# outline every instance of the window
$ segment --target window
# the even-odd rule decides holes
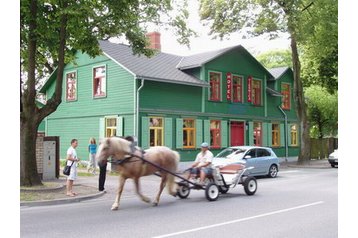
[[[77,100],[77,85],[76,72],[66,73],[66,100],[69,101],[73,101]]]
[[[254,145],[257,146],[261,146],[262,144],[262,127],[260,122],[254,122],[253,125],[254,129],[253,133]]]
[[[271,153],[265,149],[257,149],[257,157],[262,157],[271,156]]]
[[[298,144],[298,134],[297,125],[295,124],[293,125],[291,125],[291,146],[297,146]]]
[[[221,138],[220,121],[218,120],[211,120],[210,123],[210,143],[211,147],[215,148],[219,148],[221,144]]]
[[[115,117],[113,118],[105,118],[105,137],[107,137],[116,136],[117,134],[117,118]]]
[[[183,147],[186,148],[195,148],[195,120],[193,119],[184,119],[183,122]]]
[[[220,73],[210,72],[210,100],[215,101],[220,101],[221,99],[220,90],[221,75]]]
[[[164,142],[163,144],[163,118],[157,117],[150,117],[149,123],[150,137],[150,146],[163,146]]]
[[[254,80],[253,78],[252,83],[252,101],[254,105],[261,105],[261,81],[259,80]]]
[[[290,84],[282,83],[281,86],[281,92],[283,96],[282,99],[282,108],[285,109],[290,109]]]
[[[251,156],[251,158],[256,158],[256,149],[251,149],[251,150],[247,152],[245,156]]]
[[[106,70],[105,66],[100,66],[102,67],[97,67],[93,69],[93,97],[105,97],[106,95]]]
[[[242,77],[235,75],[233,77],[233,101],[236,102],[242,102]]]
[[[272,146],[280,146],[280,128],[279,124],[272,124]]]

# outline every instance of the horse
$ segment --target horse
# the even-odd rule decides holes
[[[99,146],[96,155],[96,159],[100,165],[107,162],[108,157],[112,157],[112,163],[118,163],[117,169],[119,173],[119,184],[117,194],[114,202],[111,208],[113,210],[118,210],[121,195],[125,183],[128,178],[130,178],[134,180],[137,195],[146,203],[150,203],[150,199],[141,193],[139,181],[140,177],[150,175],[159,172],[161,176],[161,181],[158,193],[153,203],[154,207],[158,205],[162,191],[168,181],[168,191],[170,195],[176,196],[177,190],[173,175],[160,169],[161,168],[171,172],[175,173],[177,170],[180,158],[179,153],[164,146],[155,146],[143,151],[138,146],[133,146],[131,142],[123,138],[117,137],[108,137],[110,138],[105,138]],[[160,168],[154,167],[151,163],[158,165]],[[144,158],[144,160],[139,158]]]

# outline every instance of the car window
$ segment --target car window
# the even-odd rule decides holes
[[[269,156],[272,154],[270,152],[265,149],[260,148],[262,149],[257,149],[257,157],[262,157]]]
[[[216,157],[225,158],[231,158],[232,156],[236,156],[246,151],[244,150],[243,150],[235,148],[228,148],[224,150],[219,153]]]
[[[246,153],[246,155],[250,155],[252,157],[250,158],[255,158],[256,156],[256,150],[254,149],[252,149]]]
[[[243,150],[239,149],[233,152],[226,157],[229,159],[234,159],[239,157],[241,158],[243,153],[247,150]]]

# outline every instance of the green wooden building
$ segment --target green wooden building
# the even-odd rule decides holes
[[[182,161],[189,161],[194,159],[203,141],[209,142],[214,154],[226,147],[234,145],[259,145],[272,147],[279,157],[297,156],[299,151],[299,130],[293,97],[293,74],[291,68],[277,68],[269,70],[263,67],[242,45],[185,57],[160,52],[151,58],[133,55],[130,47],[123,44],[117,44],[106,41],[99,41],[103,54],[91,59],[87,54],[77,53],[75,63],[66,65],[64,72],[63,91],[63,99],[57,110],[45,119],[45,128],[46,136],[60,136],[60,157],[64,158],[71,139],[76,138],[80,141],[77,151],[80,158],[87,159],[87,147],[90,136],[98,140],[102,138],[115,135],[134,135],[138,137],[139,145],[143,148],[158,145],[165,145],[180,152]],[[49,98],[55,90],[55,73],[48,78],[41,90]]]

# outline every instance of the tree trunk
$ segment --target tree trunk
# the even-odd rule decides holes
[[[29,120],[21,117],[20,126],[21,131],[20,136],[20,186],[28,186],[41,185],[42,183],[37,171],[36,154],[36,146],[37,130],[38,126],[34,120]]]
[[[292,57],[294,76],[294,97],[297,108],[297,115],[299,120],[300,126],[299,130],[300,134],[300,145],[301,147],[298,159],[298,164],[302,164],[310,160],[310,149],[311,149],[309,132],[310,128],[308,119],[307,114],[307,106],[305,101],[302,82],[300,76],[300,64],[297,47],[297,43],[295,39],[294,34],[291,34],[291,41]]]
[[[37,26],[36,18],[37,16],[37,0],[32,0],[30,4],[31,18],[29,22],[28,60],[28,66],[27,70],[28,76],[25,88],[20,101],[22,105],[20,115],[20,185],[25,186],[30,186],[42,184],[37,172],[36,155],[36,146],[37,130],[39,123],[36,116],[37,108],[35,104],[36,92],[35,88],[36,80],[35,70],[36,68],[36,58],[37,36],[36,30]]]

